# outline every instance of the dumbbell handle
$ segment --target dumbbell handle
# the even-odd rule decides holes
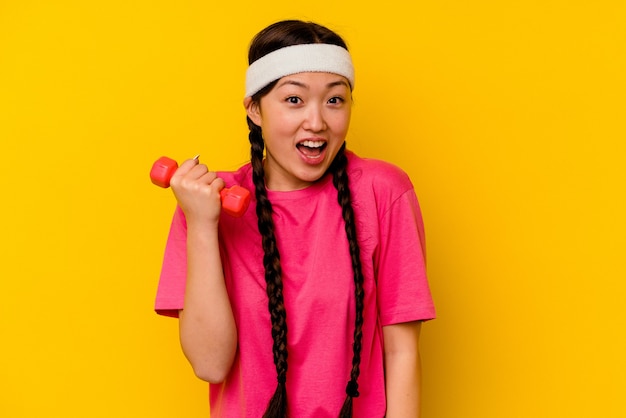
[[[247,209],[250,201],[250,192],[246,189],[237,185],[227,188],[223,188],[220,192],[222,206],[222,210],[232,216],[239,217],[243,215]],[[153,183],[159,187],[166,188],[170,187],[170,180],[179,166],[176,161],[167,157],[161,157],[154,163],[150,172],[150,177]]]

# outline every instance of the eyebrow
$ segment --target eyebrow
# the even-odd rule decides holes
[[[281,87],[285,85],[293,85],[304,88],[308,89],[309,87],[308,85],[299,81],[295,80],[287,79],[278,84],[277,87]],[[347,87],[350,88],[349,84],[344,80],[342,79],[332,82],[328,83],[325,87],[329,89],[336,86],[340,86],[342,85]]]

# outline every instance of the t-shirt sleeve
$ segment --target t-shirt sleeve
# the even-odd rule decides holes
[[[377,287],[381,326],[420,320],[424,321],[435,318],[435,310],[428,282],[426,271],[425,240],[422,216],[415,192],[412,187],[394,200],[382,215],[380,223],[380,244],[377,254]]]
[[[187,230],[185,217],[181,209],[178,206],[173,217],[166,245],[164,257],[155,302],[155,310],[158,314],[173,317],[178,317],[179,310],[183,308],[186,282],[187,265],[186,244],[186,240]]]

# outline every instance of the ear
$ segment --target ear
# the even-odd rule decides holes
[[[253,101],[251,97],[246,97],[243,103],[246,110],[248,116],[256,126],[261,126],[261,115],[260,110],[259,103]]]

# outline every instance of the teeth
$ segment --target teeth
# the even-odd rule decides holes
[[[301,141],[301,145],[311,148],[318,148],[323,146],[324,145],[324,141],[317,141],[307,140],[302,142]]]

